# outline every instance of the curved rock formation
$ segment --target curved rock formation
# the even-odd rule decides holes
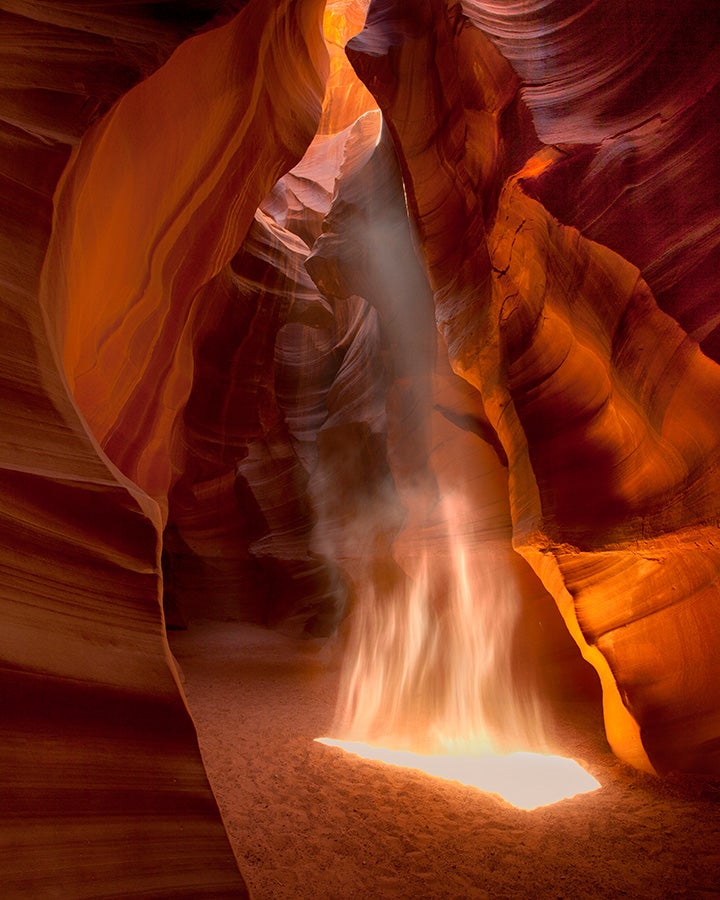
[[[720,134],[707,124],[718,119],[720,96],[720,27],[714,6],[704,0],[677,2],[645,0],[630,7],[620,2],[572,3],[563,0],[513,7],[490,0],[463,0],[462,7],[468,18],[494,41],[526,84],[522,92],[543,142],[558,146],[558,160],[530,189],[558,219],[579,229],[586,236],[613,249],[640,268],[660,307],[674,317],[710,358],[720,362],[717,313],[712,298],[717,289],[720,267],[717,172],[720,155]]]
[[[174,421],[191,388],[191,329],[201,289],[225,266],[248,231],[257,206],[281,174],[301,158],[317,127],[326,73],[326,52],[319,21],[323,3],[285,3],[279,6],[252,2],[230,23],[194,37],[182,44],[163,67],[135,87],[87,134],[63,176],[56,195],[54,228],[44,267],[42,300],[71,388],[94,434],[117,465],[165,508],[173,471],[166,447]]]
[[[478,560],[490,544],[517,587],[528,621],[548,610],[549,592],[570,633],[602,679],[608,737],[621,758],[651,770],[719,771],[718,28],[713,3],[608,0],[190,0],[185,4],[8,0],[0,13],[0,528],[6,549],[1,590],[0,691],[4,697],[0,822],[11,851],[1,866],[5,896],[243,896],[242,886],[201,763],[165,635],[160,594],[173,586],[185,614],[244,617],[314,635],[329,634],[368,585],[391,589],[408,583],[421,547],[434,549],[439,580],[450,564],[436,500],[458,489],[468,500],[459,527]],[[531,630],[520,636],[524,653],[543,655]]]
[[[354,341],[357,324],[352,311],[322,297],[303,266],[330,205],[334,179],[342,160],[350,129],[333,136],[318,135],[300,164],[283,177],[266,197],[241,248],[225,271],[209,285],[194,338],[193,386],[185,411],[176,428],[177,441],[184,443],[186,463],[170,497],[168,544],[181,588],[181,600],[189,614],[238,615],[311,634],[327,634],[336,625],[345,605],[346,588],[334,561],[327,558],[312,537],[318,514],[309,481],[317,465],[317,434],[329,414],[326,403]],[[366,363],[363,351],[355,360],[363,368]]]
[[[363,28],[368,0],[327,0],[324,20],[324,32],[330,55],[330,69],[319,130],[320,134],[335,134],[354,123],[364,113],[377,108],[375,101],[360,80],[355,77],[344,51],[347,41]]]
[[[534,137],[518,91],[521,82],[456,7],[437,2],[417,8],[378,1],[371,6],[365,31],[347,45],[352,63],[375,94],[393,132],[404,167],[409,206],[417,219],[421,244],[435,294],[436,314],[455,370],[477,387],[509,460],[514,542],[555,596],[569,629],[602,678],[608,738],[619,755],[639,766],[717,771],[718,631],[711,612],[717,601],[717,560],[714,546],[718,517],[717,470],[720,433],[713,423],[720,371],[667,315],[661,312],[636,267],[556,220],[526,192],[536,185],[559,188],[562,178],[551,179],[558,152],[533,152]],[[536,109],[557,102],[551,67],[548,87],[534,86],[535,119],[541,137],[550,127]],[[508,143],[524,150],[525,166],[490,152]],[[644,103],[662,108],[663,85],[650,80]],[[489,8],[502,18],[498,5],[476,3],[474,19]],[[475,140],[475,123],[483,114],[488,128]],[[470,55],[476,63],[470,78],[465,63]],[[692,107],[692,100],[679,95],[678,105]],[[688,635],[705,635],[689,648]],[[495,204],[497,185],[505,184]]]
[[[302,155],[318,124],[326,55],[320,32],[321,3],[252,4],[237,16],[171,50],[221,6],[196,3],[197,16],[181,17],[179,28],[152,3],[141,15],[128,15],[122,4],[82,15],[75,4],[12,4],[14,16],[4,12],[4,68],[17,79],[3,96],[3,228],[4,390],[2,442],[4,559],[2,681],[5,739],[2,744],[2,820],[8,854],[1,876],[6,896],[54,896],[60,887],[65,895],[244,896],[245,891],[210,791],[162,625],[160,549],[167,490],[183,457],[174,455],[170,434],[192,384],[181,365],[192,358],[193,302],[238,247],[260,200],[280,174]],[[50,63],[15,63],[26,44],[51,48]],[[281,129],[274,156],[255,157],[274,122]],[[263,77],[290,61],[302,68],[265,84]],[[55,195],[52,235],[50,198],[63,165],[61,184]],[[209,126],[218,130],[213,141],[200,136]],[[68,149],[82,137],[67,166]]]

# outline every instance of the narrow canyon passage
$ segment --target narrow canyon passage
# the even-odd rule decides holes
[[[516,809],[494,796],[418,773],[346,756],[313,740],[332,724],[339,674],[329,648],[244,624],[198,622],[186,631],[171,633],[171,646],[183,670],[184,687],[198,732],[202,756],[243,876],[256,900],[342,900],[346,898],[413,898],[419,900],[498,898],[698,898],[716,897],[720,878],[720,782],[677,776],[662,781],[624,766],[607,749],[597,703],[579,700],[558,704],[553,735],[566,753],[582,760],[602,784],[601,790],[529,812]]]
[[[0,9],[0,900],[214,900],[256,899],[720,897],[720,309],[720,23],[715,0],[137,0],[5,0]],[[601,788],[530,812],[470,787],[347,755],[321,737],[458,760],[544,749],[583,761]]]

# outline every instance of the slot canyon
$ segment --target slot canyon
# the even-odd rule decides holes
[[[720,895],[720,26],[716,0],[61,0],[0,0],[0,481],[0,717],[0,897],[11,898],[474,898],[711,897]],[[508,760],[577,759],[597,782],[571,799],[523,805],[459,782],[462,759]],[[446,779],[342,752],[337,743],[442,760]]]

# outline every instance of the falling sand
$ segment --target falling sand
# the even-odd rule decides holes
[[[410,770],[350,756],[313,740],[332,728],[340,673],[328,650],[252,626],[228,623],[194,623],[188,631],[171,634],[171,646],[180,664],[206,767],[243,875],[255,900],[343,900],[347,898],[407,898],[432,900],[469,898],[707,898],[720,896],[720,781],[673,775],[661,780],[626,768],[611,754],[605,742],[597,702],[558,702],[552,726],[554,739],[566,756],[579,760],[603,786],[596,791],[531,811],[518,810],[492,794]]]

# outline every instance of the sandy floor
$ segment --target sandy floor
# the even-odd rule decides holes
[[[608,752],[601,734],[597,711],[573,703],[561,711],[560,735],[568,754],[580,759],[602,784],[602,790],[530,812],[517,810],[492,795],[410,771],[352,757],[312,741],[328,732],[333,717],[338,674],[313,647],[252,626],[208,622],[171,635],[171,645],[182,668],[190,707],[197,725],[203,757],[242,871],[255,900],[341,900],[345,898],[568,898],[720,898],[720,783],[685,777],[661,781],[625,768]]]

